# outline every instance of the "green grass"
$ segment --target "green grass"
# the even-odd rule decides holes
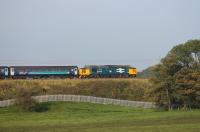
[[[182,111],[173,111],[169,112],[165,111],[159,111],[151,109],[142,109],[108,105],[92,104],[87,103],[61,102],[57,102],[55,103],[45,103],[50,107],[49,111],[40,113],[32,112],[18,112],[16,107],[4,108],[0,108],[0,132],[64,132],[103,132],[139,132],[178,132],[196,132],[200,130],[200,110]]]

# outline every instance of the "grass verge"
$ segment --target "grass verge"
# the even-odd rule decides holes
[[[121,99],[139,101],[151,101],[147,94],[149,89],[151,85],[149,81],[144,79],[126,79],[121,78],[117,79],[82,79],[84,80],[78,79],[49,79],[27,80],[0,80],[0,100],[10,99],[13,98],[17,98],[22,92],[28,93],[32,96],[36,95],[57,94],[63,94],[84,95],[109,98]]]
[[[75,132],[79,131],[88,132],[119,132],[133,132],[174,132],[178,131],[185,132],[195,132],[199,131],[200,127],[200,110],[182,111],[173,111],[169,112],[165,111],[159,111],[151,109],[144,109],[116,106],[85,103],[65,102],[53,102],[49,103],[45,103],[49,108],[48,112],[43,112],[39,113],[35,112],[18,112],[15,107],[4,108],[0,108],[0,131],[3,132],[22,132],[20,131],[29,132]]]

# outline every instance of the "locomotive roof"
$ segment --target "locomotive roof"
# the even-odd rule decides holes
[[[85,65],[85,67],[131,67],[131,65]],[[132,68],[134,68],[133,66]]]

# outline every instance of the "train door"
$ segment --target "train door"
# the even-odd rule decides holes
[[[4,71],[6,77],[7,75],[8,77],[9,71],[7,67],[5,68],[4,69],[5,73]]]
[[[76,68],[74,68],[74,74],[77,75],[78,75],[78,69]]]
[[[14,68],[11,67],[10,70],[10,75],[13,76],[14,76],[15,73]]]

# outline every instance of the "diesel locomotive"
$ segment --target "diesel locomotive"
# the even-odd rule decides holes
[[[134,68],[129,65],[87,65],[83,68],[80,68],[79,71],[79,77],[82,78],[110,78],[127,77],[125,78],[132,77],[136,77],[137,73],[137,72],[136,68]]]
[[[3,79],[8,78],[17,79],[36,78],[133,78],[137,76],[137,69],[128,65],[86,65],[85,67],[81,68],[80,68],[77,66],[0,66],[0,78]]]

